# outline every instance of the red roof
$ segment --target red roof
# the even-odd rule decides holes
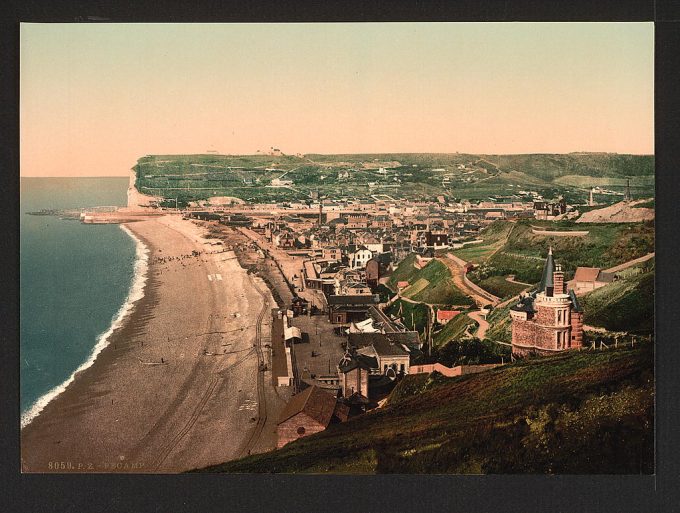
[[[574,277],[574,281],[581,282],[593,282],[597,280],[598,275],[600,272],[600,268],[584,267],[577,267]]]
[[[437,321],[448,320],[450,320],[457,316],[461,312],[457,310],[437,310]]]
[[[407,281],[399,281],[397,284],[398,287],[400,288],[404,288],[409,286],[409,282]]]

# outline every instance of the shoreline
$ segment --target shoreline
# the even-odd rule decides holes
[[[252,276],[234,260],[206,245],[204,235],[192,222],[168,218],[142,221],[126,226],[144,246],[148,263],[142,292],[106,339],[106,343],[87,366],[75,372],[72,379],[21,431],[22,472],[181,472],[237,458],[255,424],[251,419],[258,411],[251,406],[257,398],[257,359],[253,346],[256,316],[266,298],[256,292]],[[254,452],[270,449],[275,442],[275,427],[269,421],[254,447]],[[276,419],[276,413],[283,405],[267,396],[268,417]]]
[[[76,376],[92,366],[100,354],[108,345],[113,334],[123,326],[133,311],[137,302],[144,298],[147,284],[149,247],[126,226],[121,223],[120,228],[135,242],[135,261],[133,265],[133,274],[128,293],[123,303],[113,316],[109,327],[103,332],[97,336],[92,350],[85,361],[78,366],[63,382],[55,386],[38,398],[20,417],[20,429],[22,430],[41,414],[47,405],[65,391],[70,384],[74,382]]]

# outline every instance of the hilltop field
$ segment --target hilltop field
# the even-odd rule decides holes
[[[315,473],[451,473],[474,474],[523,473],[588,474],[649,474],[654,472],[654,389],[652,345],[647,343],[634,347],[594,351],[569,352],[550,357],[528,359],[478,374],[446,379],[437,373],[406,376],[390,395],[387,406],[340,424],[332,424],[326,431],[300,439],[277,451],[252,456],[205,469],[210,472]]]
[[[362,199],[385,195],[394,198],[435,200],[442,195],[451,199],[481,200],[493,196],[515,194],[522,190],[533,190],[549,198],[562,193],[569,202],[585,202],[590,187],[596,185],[615,192],[622,192],[629,177],[634,196],[654,196],[654,157],[600,153],[500,155],[454,154],[263,155],[149,155],[140,158],[134,168],[137,178],[136,186],[141,193],[167,198],[167,206],[214,197],[232,197],[251,202],[306,201],[317,189],[332,199],[351,197]],[[610,203],[621,197],[609,195],[596,195],[598,201]],[[271,187],[272,181],[278,178],[293,181],[278,187]]]

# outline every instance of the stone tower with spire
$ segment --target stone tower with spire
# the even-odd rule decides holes
[[[512,350],[515,355],[522,356],[533,353],[548,354],[583,347],[583,312],[573,291],[567,290],[562,267],[553,260],[552,248],[549,248],[540,283],[536,290],[522,297],[510,310],[512,325]]]

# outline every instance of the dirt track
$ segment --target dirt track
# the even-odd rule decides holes
[[[473,298],[473,299],[478,306],[482,307],[488,304],[497,305],[501,299],[497,297],[466,279],[464,267],[467,263],[449,252],[446,257],[437,259],[447,266],[451,272],[454,284],[463,292]]]

